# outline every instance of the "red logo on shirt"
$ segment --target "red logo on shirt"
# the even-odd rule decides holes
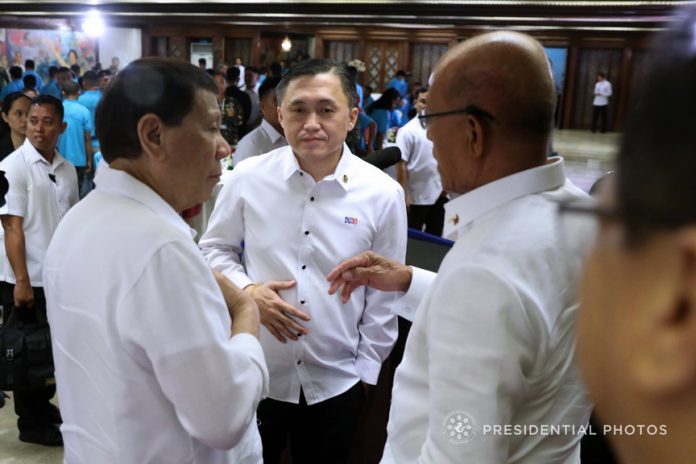
[[[344,222],[346,224],[358,225],[358,219],[356,218],[349,217],[345,217]]]

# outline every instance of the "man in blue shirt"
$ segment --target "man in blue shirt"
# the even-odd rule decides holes
[[[67,128],[58,139],[57,148],[60,154],[77,168],[80,197],[84,197],[91,189],[91,183],[92,159],[91,134],[93,130],[93,124],[89,110],[77,102],[80,88],[78,84],[70,81],[63,84],[64,106],[64,120],[67,124]]]
[[[83,74],[82,80],[84,91],[78,98],[77,102],[87,108],[91,115],[92,124],[91,141],[92,149],[94,153],[99,150],[99,144],[94,127],[96,110],[98,104],[102,96],[102,92],[99,86],[99,78],[96,72],[92,71],[88,71]]]
[[[43,87],[43,81],[41,77],[35,70],[35,63],[33,59],[26,59],[25,62],[25,70],[23,76],[31,75],[35,76],[36,80],[36,86],[33,88],[40,89]]]

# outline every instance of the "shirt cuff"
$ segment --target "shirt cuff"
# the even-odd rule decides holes
[[[413,272],[412,279],[409,289],[396,301],[395,306],[397,315],[413,323],[417,309],[431,285],[436,275],[436,273],[413,266],[411,266]]]
[[[239,288],[243,289],[247,286],[253,283],[253,282],[245,273],[241,272],[233,272],[235,271],[227,273],[223,273],[229,280]]]
[[[248,333],[240,333],[233,336],[230,340],[234,347],[250,355],[253,360],[259,367],[261,371],[263,379],[262,394],[262,398],[268,397],[269,387],[269,376],[268,372],[262,347],[259,340],[254,336]]]
[[[376,385],[378,380],[382,364],[373,360],[366,358],[356,358],[355,365],[356,371],[361,380],[366,383],[372,385]]]

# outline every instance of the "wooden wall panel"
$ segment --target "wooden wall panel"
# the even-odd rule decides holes
[[[437,62],[440,58],[448,49],[448,44],[428,44],[416,43],[411,45],[411,53],[410,68],[412,75],[409,79],[411,83],[420,81],[423,85],[427,85],[429,77]]]
[[[224,37],[213,37],[212,41],[213,57],[213,64],[212,62],[213,69],[217,70],[220,65],[225,61],[225,56],[224,52],[225,46],[225,41]]]
[[[351,60],[360,58],[357,53],[357,42],[353,41],[326,41],[324,46],[325,52],[324,57],[327,58],[338,61],[350,62]]]
[[[225,61],[230,65],[234,65],[237,57],[241,58],[244,65],[248,65],[252,63],[252,38],[225,38],[225,45],[224,49],[225,53]]]
[[[168,53],[168,57],[179,59],[185,61],[189,61],[189,56],[188,41],[186,37],[169,37],[168,46],[169,44]]]

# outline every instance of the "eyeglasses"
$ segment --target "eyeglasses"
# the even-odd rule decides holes
[[[419,120],[427,126],[430,122],[431,118],[445,116],[460,114],[469,114],[483,119],[487,119],[493,122],[497,122],[496,118],[486,111],[475,105],[469,105],[464,108],[432,113],[423,113],[418,115]]]
[[[593,199],[589,199],[585,200],[569,200],[558,202],[558,212],[560,215],[567,214],[577,214],[585,216],[590,216],[604,220],[618,220],[622,219],[624,215],[617,209],[600,205]]]
[[[635,238],[645,236],[648,232],[661,229],[671,229],[689,222],[688,218],[667,210],[661,211],[656,211],[646,208],[636,212],[630,212],[620,206],[612,207],[598,204],[594,198],[583,200],[562,201],[558,203],[558,215],[575,214],[592,217],[602,222],[620,222],[627,226],[631,236]]]

